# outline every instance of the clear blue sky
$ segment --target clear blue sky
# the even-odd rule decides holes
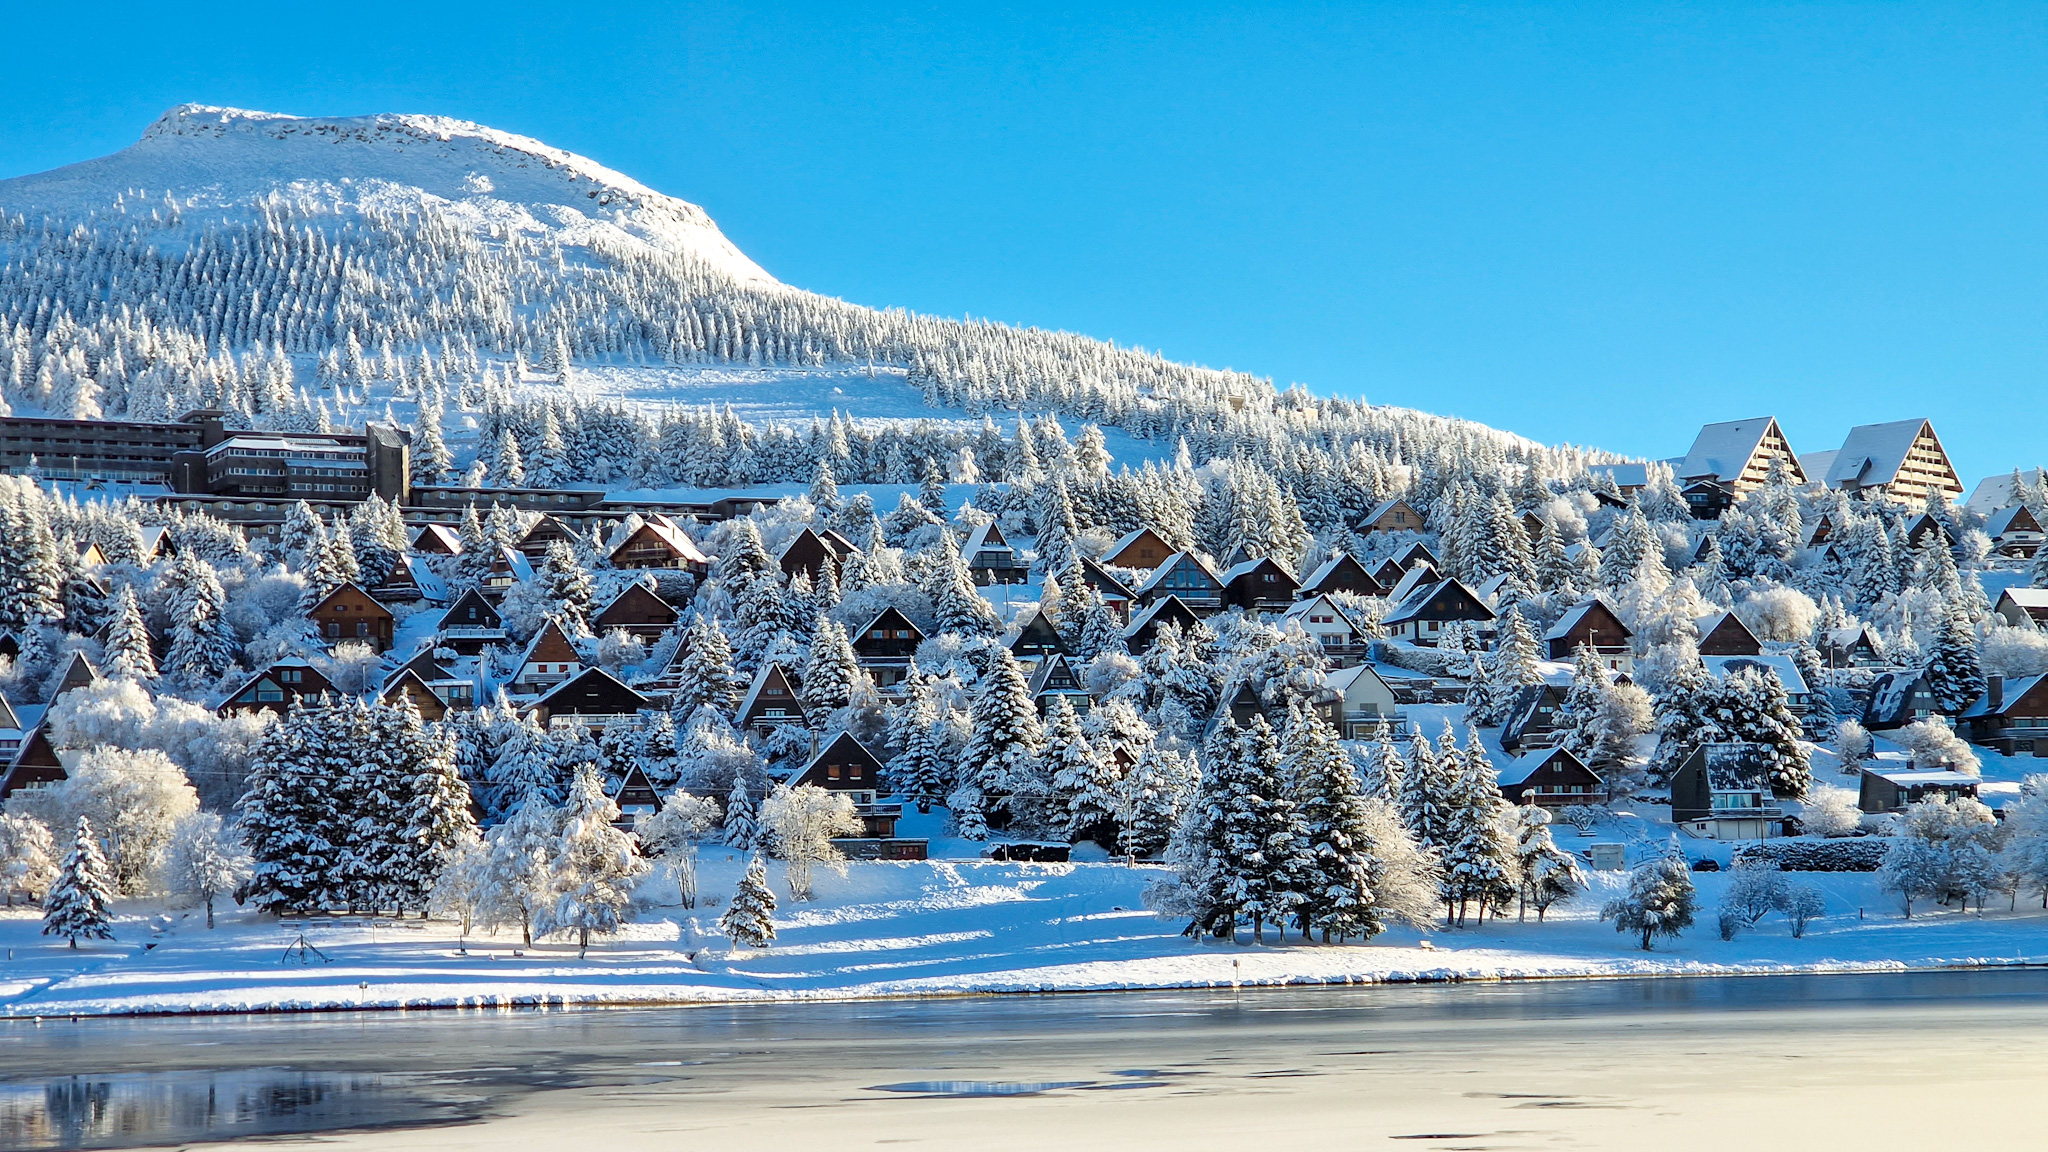
[[[784,281],[860,302],[1063,327],[1341,394],[1467,416],[1535,436],[1655,455],[1682,453],[1701,421],[1776,413],[1799,450],[1835,447],[1847,425],[1930,414],[1969,480],[2048,456],[2048,5],[1378,5],[846,8],[730,2],[649,6],[351,4],[345,7],[99,5],[88,23],[59,5],[24,6],[7,17],[16,47],[0,77],[0,176],[35,171],[121,148],[169,104],[192,100],[311,115],[415,110],[472,119],[577,151],[707,208],[741,247]]]

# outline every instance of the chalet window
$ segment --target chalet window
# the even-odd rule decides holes
[[[302,682],[302,670],[296,669],[283,669],[280,674],[280,678],[284,683],[297,684]]]
[[[284,693],[282,689],[267,682],[258,686],[256,690],[256,699],[260,702],[275,702],[284,700]]]
[[[826,774],[828,779],[835,780],[840,779],[842,775],[841,766],[836,764],[832,764],[827,766]]]

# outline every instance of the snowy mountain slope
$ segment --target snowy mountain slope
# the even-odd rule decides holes
[[[1200,459],[1250,452],[1280,463],[1282,445],[1310,447],[1337,462],[1359,452],[1433,473],[1462,460],[1481,472],[1532,460],[1555,476],[1607,455],[1541,444],[1465,420],[1313,396],[1243,372],[1196,367],[1082,335],[868,308],[778,283],[730,243],[704,211],[569,152],[473,124],[427,116],[308,118],[186,105],[169,111],[134,145],[110,156],[0,183],[0,408],[62,416],[167,419],[195,407],[222,407],[256,427],[308,427],[331,417],[347,424],[418,395],[420,370],[431,372],[433,403],[485,404],[462,386],[492,372],[531,385],[530,364],[552,385],[566,360],[588,386],[612,380],[626,399],[732,404],[765,416],[788,403],[751,399],[767,378],[799,386],[808,370],[887,372],[885,413],[843,408],[853,418],[909,419],[913,397],[931,417],[973,419],[1053,412],[1165,448],[1187,440]],[[837,396],[816,396],[808,410],[841,409]]]
[[[692,255],[738,281],[765,284],[775,281],[726,238],[702,208],[651,189],[583,157],[513,134],[443,117],[412,115],[307,118],[189,104],[168,110],[134,145],[108,156],[0,183],[0,206],[9,211],[74,212],[102,207],[109,191],[174,195],[189,208],[258,207],[273,197],[322,200],[398,210],[430,204],[483,234],[503,228],[534,235],[546,233],[565,245],[585,245],[597,234],[640,241],[656,251]]]

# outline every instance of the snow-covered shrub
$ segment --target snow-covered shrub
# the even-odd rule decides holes
[[[1853,773],[1858,770],[1860,763],[1871,758],[1874,748],[1871,734],[1856,720],[1844,720],[1839,726],[1837,732],[1837,745],[1845,772]]]
[[[1974,775],[1979,773],[1981,762],[1973,747],[1956,734],[1946,717],[1935,715],[1907,726],[1894,734],[1893,739],[1908,751],[1916,769],[1947,768],[1959,772]]]
[[[1806,833],[1826,837],[1841,837],[1850,835],[1859,828],[1862,815],[1856,793],[1848,789],[1824,785],[1816,785],[1810,789],[1804,800],[1800,821]]]
[[[1824,914],[1826,900],[1819,888],[1806,884],[1795,884],[1788,887],[1784,902],[1780,908],[1789,923],[1794,938],[1802,938],[1809,922]]]
[[[1696,891],[1683,857],[1665,856],[1639,865],[1632,873],[1627,894],[1608,903],[1601,911],[1601,919],[1614,919],[1618,932],[1639,934],[1642,950],[1649,951],[1655,935],[1676,936],[1692,925],[1696,908]]]
[[[1782,903],[1788,890],[1786,880],[1778,863],[1768,859],[1751,859],[1738,862],[1720,903],[1722,917],[1733,916],[1747,925],[1754,925]],[[1733,938],[1723,927],[1723,939]]]
[[[9,807],[36,816],[48,827],[69,827],[89,818],[102,842],[116,889],[125,895],[151,892],[160,884],[163,860],[178,822],[197,810],[198,798],[184,772],[159,750],[101,746],[90,749],[68,770],[67,779],[47,787],[20,791],[10,798]]]
[[[1590,835],[1610,814],[1608,809],[1595,805],[1578,804],[1566,806],[1560,810],[1559,817],[1583,835]]]
[[[759,825],[768,833],[774,854],[786,861],[792,900],[806,901],[812,898],[812,875],[816,865],[838,866],[844,858],[831,840],[858,834],[861,826],[850,799],[842,793],[833,793],[811,784],[796,787],[778,786],[761,803],[758,815]]]
[[[2048,673],[2048,631],[2030,627],[2020,628],[2000,625],[1992,627],[1983,637],[1980,644],[1981,671],[1986,675],[2001,675],[2010,679]]]
[[[1775,587],[1753,594],[1736,606],[1735,613],[1761,640],[1786,642],[1804,639],[1811,635],[1819,614],[1819,606],[1804,593],[1790,587]]]
[[[1877,838],[1820,841],[1781,841],[1741,847],[1734,854],[1737,863],[1761,859],[1774,860],[1785,872],[1873,872],[1878,869],[1892,840]]]

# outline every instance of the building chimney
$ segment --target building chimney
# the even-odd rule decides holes
[[[1994,674],[1987,677],[1986,688],[1988,711],[1995,712],[2002,708],[2003,702],[2004,676],[1998,674]]]

